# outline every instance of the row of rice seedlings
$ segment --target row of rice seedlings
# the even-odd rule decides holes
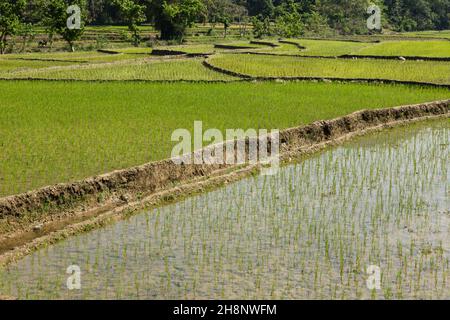
[[[373,298],[378,299],[449,299],[450,219],[447,206],[448,180],[446,163],[450,131],[446,122],[440,122],[430,128],[416,126],[415,131],[404,129],[360,139],[354,143],[311,157],[294,166],[285,167],[275,177],[256,177],[231,185],[226,188],[135,216],[111,226],[70,239],[31,255],[4,271],[0,277],[0,292],[22,298],[179,299],[325,299]],[[82,271],[82,291],[68,291],[65,287],[65,268],[73,263],[79,265]],[[374,264],[381,268],[381,290],[368,290],[366,267]]]

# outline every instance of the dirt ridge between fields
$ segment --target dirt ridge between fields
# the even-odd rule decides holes
[[[37,248],[44,243],[54,242],[73,234],[89,230],[96,226],[102,225],[107,221],[115,219],[131,208],[139,208],[146,204],[165,203],[196,192],[203,192],[207,186],[219,186],[242,177],[259,168],[257,165],[243,168],[239,166],[215,165],[175,164],[171,158],[89,178],[78,182],[58,184],[33,191],[0,199],[0,223],[9,223],[12,227],[11,231],[0,236],[0,265],[7,263]],[[330,144],[338,143],[354,136],[389,126],[423,119],[450,116],[450,100],[427,103],[381,109],[359,111],[333,120],[319,121],[304,126],[287,129],[280,132],[280,148],[282,161],[286,161],[293,157],[318,150]],[[44,232],[47,225],[71,218],[73,223],[62,223]],[[249,140],[246,140],[246,152],[248,152]],[[75,220],[85,215],[86,219]],[[223,142],[223,147],[230,142]]]

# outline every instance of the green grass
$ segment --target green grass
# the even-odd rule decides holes
[[[363,55],[372,55],[395,56],[410,56],[433,57],[450,57],[450,41],[387,41],[364,48],[355,53]]]
[[[57,79],[96,80],[234,80],[235,78],[211,70],[203,66],[201,59],[182,59],[162,60],[154,58],[149,59],[142,59],[125,63],[105,64],[86,65],[74,67],[49,69],[43,69],[34,71],[18,72],[8,75],[13,78]]]
[[[30,190],[47,185],[76,180],[90,176],[169,157],[175,143],[171,142],[171,133],[180,127],[192,130],[194,120],[202,120],[205,128],[216,128],[223,130],[230,128],[277,128],[281,129],[344,115],[360,109],[387,107],[450,98],[449,90],[393,85],[342,84],[314,83],[250,83],[236,82],[225,84],[200,84],[176,83],[172,84],[132,83],[111,83],[0,81],[1,102],[0,107],[0,195],[5,196]]]
[[[382,79],[409,81],[428,82],[446,84],[450,84],[450,62],[418,61],[375,60],[365,59],[352,60],[338,59],[327,59],[315,58],[260,56],[241,54],[222,54],[210,58],[210,62],[217,67],[252,76],[277,77],[314,77]]]

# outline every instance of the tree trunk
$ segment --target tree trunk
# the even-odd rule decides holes
[[[2,33],[0,37],[0,54],[3,55],[5,53],[6,49],[6,34]]]
[[[49,52],[51,52],[53,47],[53,33],[50,33],[48,38],[49,48]]]

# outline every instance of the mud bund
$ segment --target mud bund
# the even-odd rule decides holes
[[[176,187],[178,185],[219,174],[226,169],[237,169],[236,166],[214,165],[175,164],[172,158],[131,168],[93,177],[77,182],[60,184],[46,187],[33,191],[0,199],[0,221],[9,219],[30,221],[42,217],[48,217],[65,212],[71,213],[83,211],[94,210],[106,203],[112,203],[118,206],[131,201],[139,201],[143,195],[149,195]],[[309,125],[284,130],[280,132],[280,150],[282,160],[293,154],[300,154],[318,145],[329,143],[346,136],[388,125],[425,118],[440,117],[445,117],[449,115],[450,100],[385,109],[365,110],[332,120],[315,122]],[[249,140],[246,139],[246,152],[248,152]],[[221,146],[225,148],[225,142]],[[266,148],[270,148],[269,142]]]

